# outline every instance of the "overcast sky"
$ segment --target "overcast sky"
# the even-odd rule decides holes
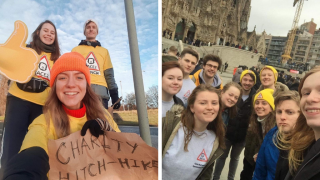
[[[261,34],[265,30],[267,34],[271,34],[274,36],[287,36],[288,31],[291,29],[297,5],[293,8],[293,0],[251,0],[251,12],[248,25],[248,31],[252,31],[256,24],[256,33]],[[303,7],[300,18],[299,26],[305,22],[311,21],[311,18],[314,18],[314,21],[317,25],[318,30],[320,26],[320,0],[309,0],[304,2]]]
[[[31,34],[41,22],[47,19],[52,21],[57,26],[58,38],[62,53],[70,52],[85,37],[83,33],[83,24],[88,19],[94,19],[98,22],[99,32],[97,39],[101,42],[102,46],[108,49],[110,54],[115,74],[115,78],[119,88],[119,95],[121,95],[120,82],[122,82],[123,96],[125,97],[127,93],[134,92],[131,63],[126,20],[124,4],[124,0],[70,0],[68,1],[62,0],[0,0],[0,44],[4,43],[14,30],[14,21],[21,20],[28,26],[29,37],[26,43],[29,43]],[[143,73],[145,92],[150,86],[158,84],[158,0],[133,0],[137,29],[140,57]]]

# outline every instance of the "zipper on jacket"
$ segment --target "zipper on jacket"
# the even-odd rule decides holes
[[[292,180],[295,180],[297,176],[305,166],[317,156],[320,154],[320,152],[319,152],[311,158],[298,172],[295,176],[296,177]]]

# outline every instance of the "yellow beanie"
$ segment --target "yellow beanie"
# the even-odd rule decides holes
[[[243,77],[247,74],[252,74],[254,77],[254,81],[256,85],[256,76],[254,72],[250,70],[246,70],[244,71],[243,71],[240,77],[240,84],[241,82]]]
[[[256,94],[254,98],[253,105],[255,105],[256,100],[262,99],[263,100],[267,101],[274,111],[275,107],[274,102],[273,92],[275,91],[272,89],[265,89],[261,91]]]
[[[272,70],[273,74],[274,73],[275,80],[274,84],[275,83],[277,82],[278,74],[277,70],[273,67],[271,66],[265,66],[261,69],[260,74],[260,81],[261,79],[261,74],[263,70],[268,69]]]

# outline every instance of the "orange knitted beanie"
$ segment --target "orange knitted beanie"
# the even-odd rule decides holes
[[[61,56],[54,64],[51,70],[50,85],[50,87],[52,87],[55,81],[57,75],[65,71],[79,71],[83,73],[84,74],[89,85],[91,84],[90,79],[90,73],[89,69],[86,65],[86,61],[85,59],[80,53],[76,52],[69,52],[71,53],[66,53]]]

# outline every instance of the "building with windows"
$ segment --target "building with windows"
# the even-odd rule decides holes
[[[315,31],[314,34],[310,48],[308,55],[308,59],[307,62],[308,62],[310,66],[319,65],[320,65],[320,29],[319,29]]]
[[[269,35],[265,35],[265,55],[267,55],[269,50],[272,38],[272,36],[270,33]]]
[[[306,31],[301,32],[297,33],[292,51],[291,52],[292,61],[298,63],[306,63],[308,58],[308,54],[311,46],[312,40],[313,35],[310,33]]]
[[[268,61],[274,62],[278,62],[280,64],[282,57],[281,58],[282,54],[283,54],[287,39],[288,39],[287,37],[279,36],[271,36],[271,37],[268,44],[267,54],[266,55],[268,59]]]
[[[306,31],[312,34],[313,35],[316,29],[317,25],[317,24],[312,21],[314,21],[313,17],[310,22],[307,22],[301,25],[300,28],[301,31]]]

